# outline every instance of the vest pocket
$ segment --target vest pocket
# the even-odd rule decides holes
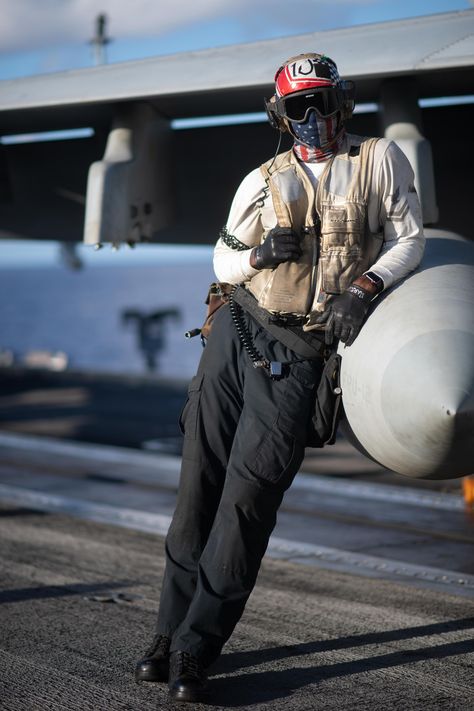
[[[249,289],[258,301],[259,306],[269,311],[283,313],[293,313],[303,315],[307,314],[310,306],[309,302],[312,270],[313,266],[313,253],[316,247],[314,234],[305,231],[302,235],[300,243],[302,250],[302,254],[297,261],[284,262],[272,269],[264,269],[251,279]]]
[[[351,202],[338,205],[330,203],[323,203],[322,207],[321,224],[321,248],[323,252],[334,250],[348,252],[358,248],[362,245],[366,221],[366,205],[361,203]]]
[[[275,269],[262,269],[259,273],[252,278],[249,283],[249,290],[253,295],[261,306],[265,309],[267,295],[273,281],[275,273]]]
[[[343,204],[323,203],[321,221],[321,249],[320,256],[321,284],[322,290],[328,294],[338,294],[345,290],[349,285],[360,273],[366,225],[366,204],[354,202],[348,202]]]
[[[326,256],[322,256],[320,262],[322,291],[329,295],[342,293],[364,270],[361,265],[362,263],[360,253],[356,252],[351,254],[333,253]]]

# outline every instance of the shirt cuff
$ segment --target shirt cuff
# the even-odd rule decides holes
[[[391,271],[384,267],[379,265],[375,265],[366,270],[366,272],[372,272],[382,279],[384,286],[384,290],[388,289],[393,284],[395,280],[393,275]]]
[[[257,274],[260,271],[250,265],[250,258],[253,248],[248,250],[243,251],[240,255],[241,259],[240,267],[242,272],[245,276],[245,280],[249,280]]]

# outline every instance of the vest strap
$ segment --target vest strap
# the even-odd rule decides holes
[[[359,162],[359,169],[355,171],[349,190],[346,197],[347,200],[356,202],[360,201],[364,202],[368,201],[371,185],[373,170],[375,147],[379,139],[377,138],[370,138],[362,143],[360,147]]]
[[[261,166],[261,171],[270,189],[274,209],[277,219],[278,226],[292,228],[291,216],[288,207],[282,198],[280,191],[271,179],[271,173],[269,172],[267,163]]]

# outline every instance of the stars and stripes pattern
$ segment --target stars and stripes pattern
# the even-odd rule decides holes
[[[344,130],[340,125],[340,114],[328,118],[322,119],[318,117],[314,111],[310,111],[307,121],[302,124],[292,122],[291,126],[296,139],[294,146],[294,150],[298,158],[305,162],[320,162],[326,160],[339,150],[344,134]]]
[[[293,149],[299,160],[303,162],[313,163],[326,161],[339,151],[343,140],[343,132],[340,137],[330,147],[323,149],[306,146],[300,143],[295,142]]]
[[[336,65],[330,58],[323,55],[314,54],[310,54],[299,57],[290,58],[279,70],[276,77],[276,95],[280,97],[285,96],[294,92],[319,87],[335,87],[340,85],[341,81]]]

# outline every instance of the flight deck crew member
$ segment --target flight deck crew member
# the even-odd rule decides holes
[[[166,564],[154,643],[136,667],[136,680],[167,681],[173,700],[200,701],[209,694],[205,670],[218,656],[240,618],[255,583],[282,498],[300,466],[309,435],[316,390],[323,368],[325,350],[341,341],[349,346],[358,334],[373,298],[418,267],[424,247],[421,212],[410,164],[399,148],[389,140],[364,138],[346,133],[345,122],[352,115],[354,85],[340,78],[335,63],[327,56],[309,52],[289,59],[277,70],[275,94],[266,104],[270,122],[281,131],[287,131],[295,138],[293,147],[251,172],[237,189],[228,220],[215,246],[214,267],[218,280],[237,286],[229,303],[218,310],[195,377],[191,381],[181,421],[185,436],[178,501],[166,541]]]

